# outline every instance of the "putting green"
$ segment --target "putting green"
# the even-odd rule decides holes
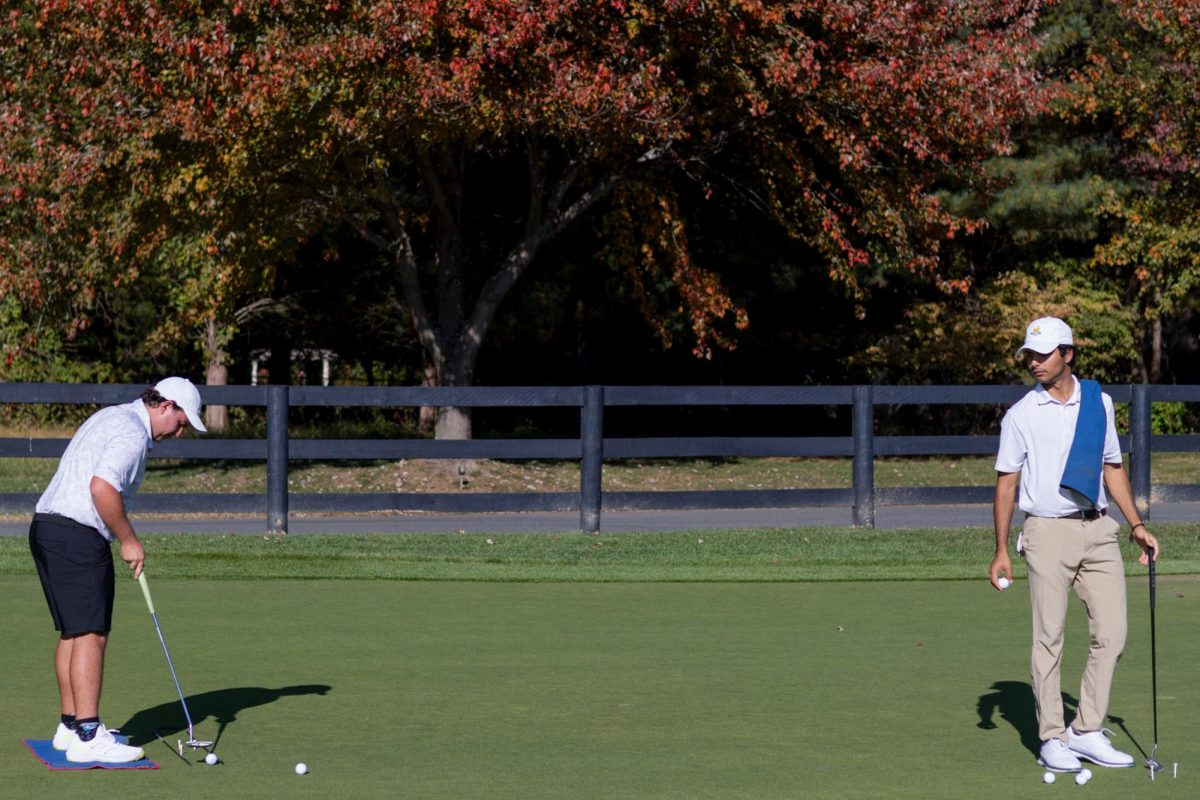
[[[48,615],[34,577],[0,576],[4,639],[0,784],[11,798],[61,798],[65,792],[143,797],[307,798],[977,798],[1084,791],[1095,799],[1151,790],[1145,770],[1101,770],[1083,791],[1066,780],[1046,788],[1030,748],[1036,736],[1028,677],[1028,603],[1024,581],[1000,595],[982,580],[845,583],[478,583],[345,580],[154,580],[154,602],[201,737],[218,739],[219,766],[183,760],[151,734],[162,725],[173,744],[183,720],[168,670],[136,582],[121,580],[103,702],[105,721],[144,742],[160,771],[50,773],[29,755],[19,740],[51,735],[56,715]],[[1191,711],[1200,700],[1194,666],[1200,657],[1200,578],[1160,575],[1158,617],[1160,759],[1181,764],[1177,781],[1161,776],[1152,789],[1162,795],[1194,797],[1200,769],[1200,745],[1190,731]],[[1152,742],[1148,620],[1144,577],[1130,579],[1131,633],[1111,709],[1115,743],[1141,760]],[[1076,601],[1065,655],[1064,690],[1074,698],[1086,647],[1086,623]],[[310,775],[293,774],[298,761],[308,762]]]

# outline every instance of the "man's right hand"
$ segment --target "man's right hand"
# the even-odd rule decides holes
[[[145,552],[140,540],[133,534],[120,541],[120,557],[133,571],[133,577],[136,579],[140,577],[144,564]]]
[[[1003,591],[998,582],[999,577],[1002,575],[1008,579],[1011,585],[1012,577],[1011,560],[1007,552],[1001,552],[996,555],[989,568],[989,579],[994,588],[999,591]]]

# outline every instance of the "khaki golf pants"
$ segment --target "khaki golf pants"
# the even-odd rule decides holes
[[[1102,729],[1106,717],[1114,673],[1126,641],[1127,630],[1125,577],[1118,538],[1120,525],[1106,515],[1093,521],[1031,517],[1026,518],[1023,534],[1032,609],[1032,647],[1031,672],[1041,741],[1066,736],[1060,670],[1069,595],[1072,586],[1086,607],[1089,623],[1090,644],[1079,694],[1078,711],[1072,726],[1081,733]]]

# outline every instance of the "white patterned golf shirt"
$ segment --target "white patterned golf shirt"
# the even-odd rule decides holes
[[[93,503],[90,487],[92,478],[99,477],[118,491],[127,502],[137,491],[143,480],[148,450],[153,447],[149,414],[142,399],[130,403],[108,407],[97,412],[81,425],[71,440],[62,457],[55,475],[37,503],[36,512],[56,514],[97,529],[106,540],[112,541],[113,535],[104,524]]]

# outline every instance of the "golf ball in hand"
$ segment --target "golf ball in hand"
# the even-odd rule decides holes
[[[997,582],[1000,589],[1005,591],[1011,584],[1010,580],[1006,577],[1003,576],[999,577]]]
[[[303,775],[307,773],[308,769],[307,765],[303,761],[295,766],[295,771],[297,775]]]
[[[1048,771],[1043,774],[1043,781],[1048,784],[1051,784],[1055,782],[1056,777],[1053,772]]]
[[[209,752],[205,757],[205,763],[209,765],[214,765],[218,763],[218,758],[215,753]]]

